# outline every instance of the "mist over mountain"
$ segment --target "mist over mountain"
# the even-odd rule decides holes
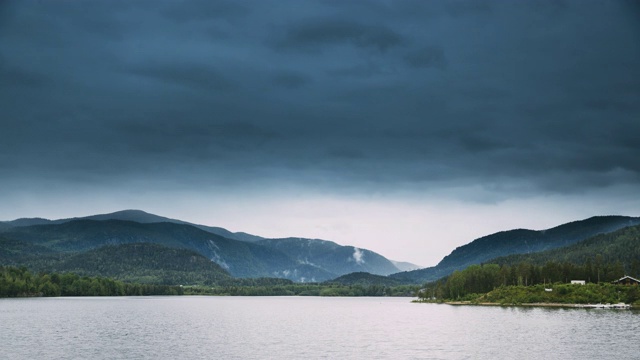
[[[193,251],[218,265],[234,277],[244,278],[275,277],[302,282],[315,282],[327,280],[355,271],[366,271],[376,274],[387,275],[398,271],[391,261],[371,251],[322,240],[294,238],[284,239],[267,239],[244,233],[232,233],[222,228],[199,225],[155,215],[138,210],[127,210],[106,214],[101,214],[84,217],[54,220],[35,218],[3,222],[0,229],[8,250],[2,256],[11,264],[30,263],[44,268],[43,259],[36,259],[36,255],[44,253],[57,255],[49,258],[48,264],[51,268],[70,269],[62,262],[68,262],[68,256],[59,257],[60,254],[74,254],[76,261],[84,256],[95,256],[95,251],[107,246],[119,246],[129,244],[153,244],[169,248]],[[96,274],[86,266],[76,269],[83,273]],[[109,258],[109,252],[100,252],[101,259]],[[109,261],[119,261],[113,254]]]
[[[293,259],[300,263],[327,269],[331,269],[335,274],[347,274],[353,272],[367,272],[378,275],[388,275],[397,272],[398,269],[392,262],[381,255],[369,250],[350,246],[342,246],[330,241],[310,239],[292,238],[287,238],[283,239],[266,239],[258,241],[257,244],[272,248],[281,251]]]

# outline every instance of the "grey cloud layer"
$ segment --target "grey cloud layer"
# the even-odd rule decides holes
[[[535,191],[581,191],[594,187],[640,184],[640,30],[637,5],[623,1],[532,1],[515,3],[500,1],[398,1],[368,2],[202,1],[53,3],[30,1],[3,2],[0,6],[0,105],[2,112],[0,139],[0,169],[5,180],[40,177],[68,181],[108,182],[124,178],[164,177],[169,182],[244,184],[281,179],[319,186],[429,187],[435,184],[524,184]]]

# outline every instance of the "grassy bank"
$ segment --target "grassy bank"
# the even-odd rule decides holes
[[[606,283],[579,285],[557,283],[553,284],[528,286],[501,286],[483,294],[468,294],[460,298],[422,299],[418,302],[436,302],[454,304],[499,305],[557,306],[562,307],[571,307],[575,305],[592,304],[612,304],[623,303],[630,304],[637,308],[640,304],[640,288],[636,286],[625,286]]]

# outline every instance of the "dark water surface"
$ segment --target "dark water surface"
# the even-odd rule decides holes
[[[408,298],[238,297],[141,297],[0,299],[0,359],[640,359],[640,312],[623,310],[532,308],[456,306],[429,304],[412,304]]]

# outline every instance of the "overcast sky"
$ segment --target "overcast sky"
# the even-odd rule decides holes
[[[515,228],[541,229],[596,215],[615,214],[640,216],[640,3],[636,1],[425,1],[421,0],[373,1],[262,1],[25,1],[0,1],[0,219],[80,216],[134,208],[174,218],[272,237],[296,236],[326,239],[370,249],[390,258],[432,266],[456,247],[493,232]]]

